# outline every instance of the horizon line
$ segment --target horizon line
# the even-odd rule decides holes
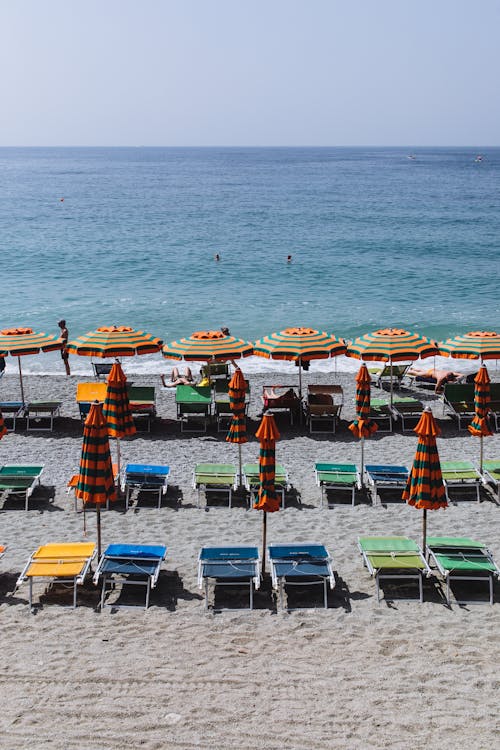
[[[240,144],[226,145],[222,144],[148,145],[125,144],[119,145],[95,144],[79,144],[51,145],[37,144],[25,145],[21,144],[11,145],[0,145],[0,149],[35,148],[111,148],[158,149],[162,148],[183,149],[191,148],[208,149],[216,148],[231,149],[243,148],[247,149],[308,148],[328,149],[339,148],[375,148],[380,149],[387,148],[410,149],[408,150],[443,148],[447,149],[458,148],[479,150],[500,148],[500,144],[496,145],[460,144],[450,144],[442,145],[434,144],[426,145],[404,144],[305,144],[266,144],[262,145]]]

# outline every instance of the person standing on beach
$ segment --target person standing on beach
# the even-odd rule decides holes
[[[62,320],[58,321],[58,325],[61,330],[60,338],[61,338],[63,342],[63,346],[61,350],[61,357],[64,363],[67,376],[71,376],[70,375],[69,355],[67,349],[68,336],[69,338],[68,330],[66,326],[66,322],[63,318]]]

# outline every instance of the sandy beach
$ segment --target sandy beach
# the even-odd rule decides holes
[[[175,419],[175,390],[161,389],[157,375],[133,377],[135,384],[157,385],[158,420],[151,431],[122,442],[123,462],[169,463],[172,480],[160,511],[151,500],[135,500],[126,514],[122,503],[102,514],[103,546],[113,542],[167,544],[168,555],[149,609],[98,609],[98,591],[90,584],[80,590],[77,610],[61,606],[70,600],[58,591],[44,596],[44,584],[35,585],[36,613],[29,612],[27,583],[13,593],[16,580],[31,552],[44,542],[95,540],[95,514],[86,513],[87,537],[83,530],[83,512],[74,512],[73,497],[66,493],[66,481],[78,469],[82,430],[75,398],[77,377],[27,375],[25,385],[28,399],[61,399],[63,412],[53,432],[26,432],[23,426],[0,441],[0,463],[44,463],[42,488],[34,493],[27,514],[21,501],[8,500],[2,505],[0,542],[8,547],[0,565],[0,588],[2,708],[0,722],[4,747],[65,750],[193,748],[292,750],[343,748],[467,748],[480,750],[498,744],[500,585],[495,583],[495,604],[447,606],[433,578],[425,582],[425,601],[377,602],[375,585],[363,565],[355,543],[359,534],[405,534],[421,542],[421,513],[388,495],[376,507],[360,496],[355,508],[348,501],[322,510],[313,470],[316,461],[351,461],[359,464],[360,447],[346,427],[354,415],[354,382],[352,374],[339,374],[346,398],[337,435],[314,435],[290,427],[285,416],[277,419],[281,433],[276,459],[287,467],[292,487],[285,510],[268,517],[268,542],[314,541],[324,543],[333,555],[337,584],[324,611],[316,593],[299,599],[308,606],[289,613],[279,611],[266,583],[256,595],[254,611],[204,611],[204,593],[197,587],[197,558],[200,546],[214,544],[261,544],[262,515],[239,504],[232,508],[196,506],[196,494],[190,483],[196,461],[237,462],[237,447],[225,442],[225,433],[181,435]],[[485,542],[500,561],[499,507],[485,490],[481,502],[460,500],[428,516],[429,534],[472,537]],[[442,415],[442,403],[431,391],[417,391],[440,419],[443,433],[438,443],[441,459],[479,459],[479,442]],[[411,464],[417,443],[415,433],[397,430],[366,441],[366,462]],[[243,448],[243,460],[258,460],[258,444],[254,437],[260,411],[260,393],[270,374],[251,376],[250,440]],[[20,395],[17,377],[7,374],[0,384],[1,400],[15,400]],[[485,439],[485,458],[500,457],[500,436]],[[304,382],[331,382],[332,375],[310,371]],[[279,374],[274,381],[294,384],[293,378]]]

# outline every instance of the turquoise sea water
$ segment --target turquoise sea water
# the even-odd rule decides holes
[[[58,318],[66,317],[71,338],[103,324],[130,325],[148,330],[168,341],[196,330],[227,325],[234,335],[252,339],[290,325],[314,326],[347,338],[385,326],[403,326],[439,339],[471,329],[500,329],[498,282],[500,263],[500,149],[484,148],[482,162],[475,162],[478,149],[286,148],[161,148],[41,149],[0,149],[0,244],[2,255],[1,327],[21,325],[56,333]]]

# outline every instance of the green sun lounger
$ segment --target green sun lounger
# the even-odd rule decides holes
[[[431,572],[420,548],[413,540],[403,536],[365,536],[358,538],[358,546],[363,558],[363,562],[370,574],[375,577],[378,603],[380,600],[380,581],[385,580],[396,580],[402,582],[409,580],[417,580],[419,588],[419,602],[423,603],[423,573],[429,576]]]
[[[446,383],[444,387],[443,398],[443,407],[458,422],[458,429],[462,430],[462,420],[470,421],[474,416],[475,411],[474,406],[474,385],[467,383]]]
[[[426,551],[427,555],[447,583],[447,601],[450,605],[450,583],[456,580],[463,581],[487,581],[489,585],[489,603],[493,605],[493,576],[500,578],[500,568],[496,565],[490,552],[484,544],[468,538],[442,537],[428,537]],[[476,600],[457,600],[459,604],[476,603]]]
[[[260,484],[259,471],[259,463],[245,464],[242,466],[243,471],[243,479],[246,490],[250,493],[250,503],[254,504]],[[281,494],[282,502],[282,508],[285,509],[285,495],[290,487],[287,471],[284,466],[280,464],[276,464],[275,469],[275,490]]]
[[[488,482],[496,486],[497,496],[497,502],[500,502],[500,460],[483,460],[483,484]]]
[[[201,492],[204,492],[206,500],[209,493],[228,493],[228,504],[230,509],[232,502],[232,493],[236,486],[236,467],[232,464],[199,463],[195,467],[193,474],[193,487],[197,492],[197,504],[199,508]]]
[[[480,486],[482,478],[480,473],[470,461],[441,461],[441,468],[443,480],[445,487],[447,500],[450,502],[449,489],[475,489],[477,502],[480,502]]]
[[[350,491],[352,503],[354,507],[355,501],[355,492],[361,488],[361,482],[359,472],[357,466],[353,464],[327,463],[315,463],[315,470],[316,484],[321,488],[321,505],[323,508],[325,497],[328,492],[333,490],[346,491]]]
[[[27,419],[26,429],[29,431],[53,431],[54,417],[59,416],[62,402],[58,401],[30,401],[25,407],[25,415]]]
[[[401,397],[395,396],[393,399],[393,403],[391,409],[394,417],[396,421],[401,421],[401,427],[402,431],[413,429],[415,420],[419,419],[422,413],[424,406],[421,400],[410,397]],[[409,419],[414,423],[409,427],[405,421]]]
[[[400,387],[404,376],[407,370],[411,366],[406,364],[400,365],[392,364],[394,365],[387,365],[379,367],[368,368],[372,379],[373,384],[377,387],[381,388],[386,384],[390,386],[391,377],[392,377],[393,387],[398,388]]]
[[[388,432],[392,432],[393,426],[393,413],[388,402],[383,398],[372,398],[370,402],[370,409],[369,418],[376,422],[378,426],[378,433]]]
[[[176,389],[176,393],[177,417],[180,422],[180,426],[181,432],[206,432],[208,423],[211,415],[212,395],[212,391],[210,386],[202,386],[180,385]]]
[[[25,500],[25,510],[27,511],[29,507],[29,499],[37,485],[41,483],[40,477],[43,471],[44,465],[33,465],[7,464],[0,468],[0,496],[19,495],[24,496]]]

